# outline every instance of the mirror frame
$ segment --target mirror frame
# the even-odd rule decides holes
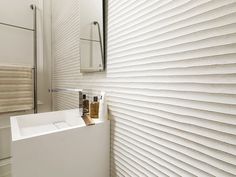
[[[106,71],[107,67],[107,31],[108,25],[107,27],[108,23],[107,25],[108,19],[108,0],[103,0],[103,50],[104,54],[103,63],[103,70],[99,72],[103,72]]]

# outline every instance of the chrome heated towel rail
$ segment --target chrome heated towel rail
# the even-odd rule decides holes
[[[20,29],[29,31],[33,31],[34,35],[33,40],[34,38],[34,44],[33,42],[34,48],[34,57],[33,61],[34,67],[33,65],[34,77],[34,113],[36,113],[38,112],[37,97],[37,9],[36,5],[31,4],[30,7],[34,12],[33,19],[34,20],[34,24],[33,29],[24,27],[22,26],[15,25],[3,22],[0,22],[0,25],[2,25],[6,26]]]

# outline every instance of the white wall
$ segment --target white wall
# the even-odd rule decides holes
[[[0,64],[18,64],[33,65],[33,32],[19,29],[2,25],[0,25]],[[21,26],[27,28],[33,29],[33,12],[30,8],[30,4],[32,4],[33,0],[25,0],[21,2],[16,0],[2,0],[0,3],[0,23],[6,23]]]
[[[52,58],[53,56],[52,67],[53,71],[52,76],[53,80],[52,85],[53,88],[73,88],[77,87],[77,85],[80,73],[80,67],[79,54],[80,50],[79,45],[80,41],[79,30],[79,1],[74,1],[62,0],[58,1],[56,0],[52,0]],[[76,93],[59,93],[61,94],[53,93],[53,110],[64,109],[77,108],[79,104],[79,95]]]
[[[58,87],[72,87],[87,88],[107,91],[108,95],[110,114],[112,121],[111,134],[112,132],[111,176],[201,176],[210,176],[227,177],[236,175],[236,96],[236,35],[236,0],[217,0],[211,1],[207,0],[155,1],[133,0],[127,1],[109,0],[108,15],[108,50],[107,69],[106,73],[83,74],[79,73],[79,58],[78,23],[79,7],[78,0],[53,0],[53,48],[55,68],[54,73],[54,84]],[[76,102],[71,96],[59,96],[61,99],[56,99],[55,108],[60,109],[76,106]]]
[[[50,88],[51,81],[50,77],[51,57],[51,37],[50,6],[50,1],[46,1],[43,4],[43,1],[25,0],[21,1],[15,0],[2,0],[0,3],[0,22],[9,24],[16,25],[28,28],[33,29],[33,12],[30,8],[30,4],[35,3],[38,9],[38,78],[38,87],[39,109],[40,112],[46,111],[50,111],[51,103],[50,93],[48,93],[48,88]],[[33,32],[6,26],[0,24],[0,65],[22,65],[33,66]],[[0,114],[0,159],[10,157],[10,124],[9,117],[12,115],[26,114],[33,111],[23,112],[18,112],[6,114]],[[0,176],[3,175],[4,171],[9,168],[8,165],[1,165],[6,163],[5,162],[0,161]],[[6,160],[6,162],[7,163],[10,161]]]

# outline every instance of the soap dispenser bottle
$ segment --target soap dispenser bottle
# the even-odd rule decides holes
[[[86,94],[83,94],[83,112],[85,113],[89,113],[89,101],[90,100],[86,99]]]
[[[102,121],[108,120],[108,112],[107,108],[106,97],[105,92],[101,92],[101,96],[99,102],[99,119]]]
[[[99,105],[98,98],[96,95],[93,99],[93,102],[91,102],[90,107],[90,114],[91,118],[98,118],[99,110]]]

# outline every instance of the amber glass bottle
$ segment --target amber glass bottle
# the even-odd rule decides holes
[[[90,107],[90,117],[93,118],[98,118],[99,110],[99,105],[98,98],[96,95],[93,99],[93,102],[91,102]]]
[[[89,100],[86,99],[86,95],[84,93],[83,98],[83,113],[88,114],[89,112]]]

